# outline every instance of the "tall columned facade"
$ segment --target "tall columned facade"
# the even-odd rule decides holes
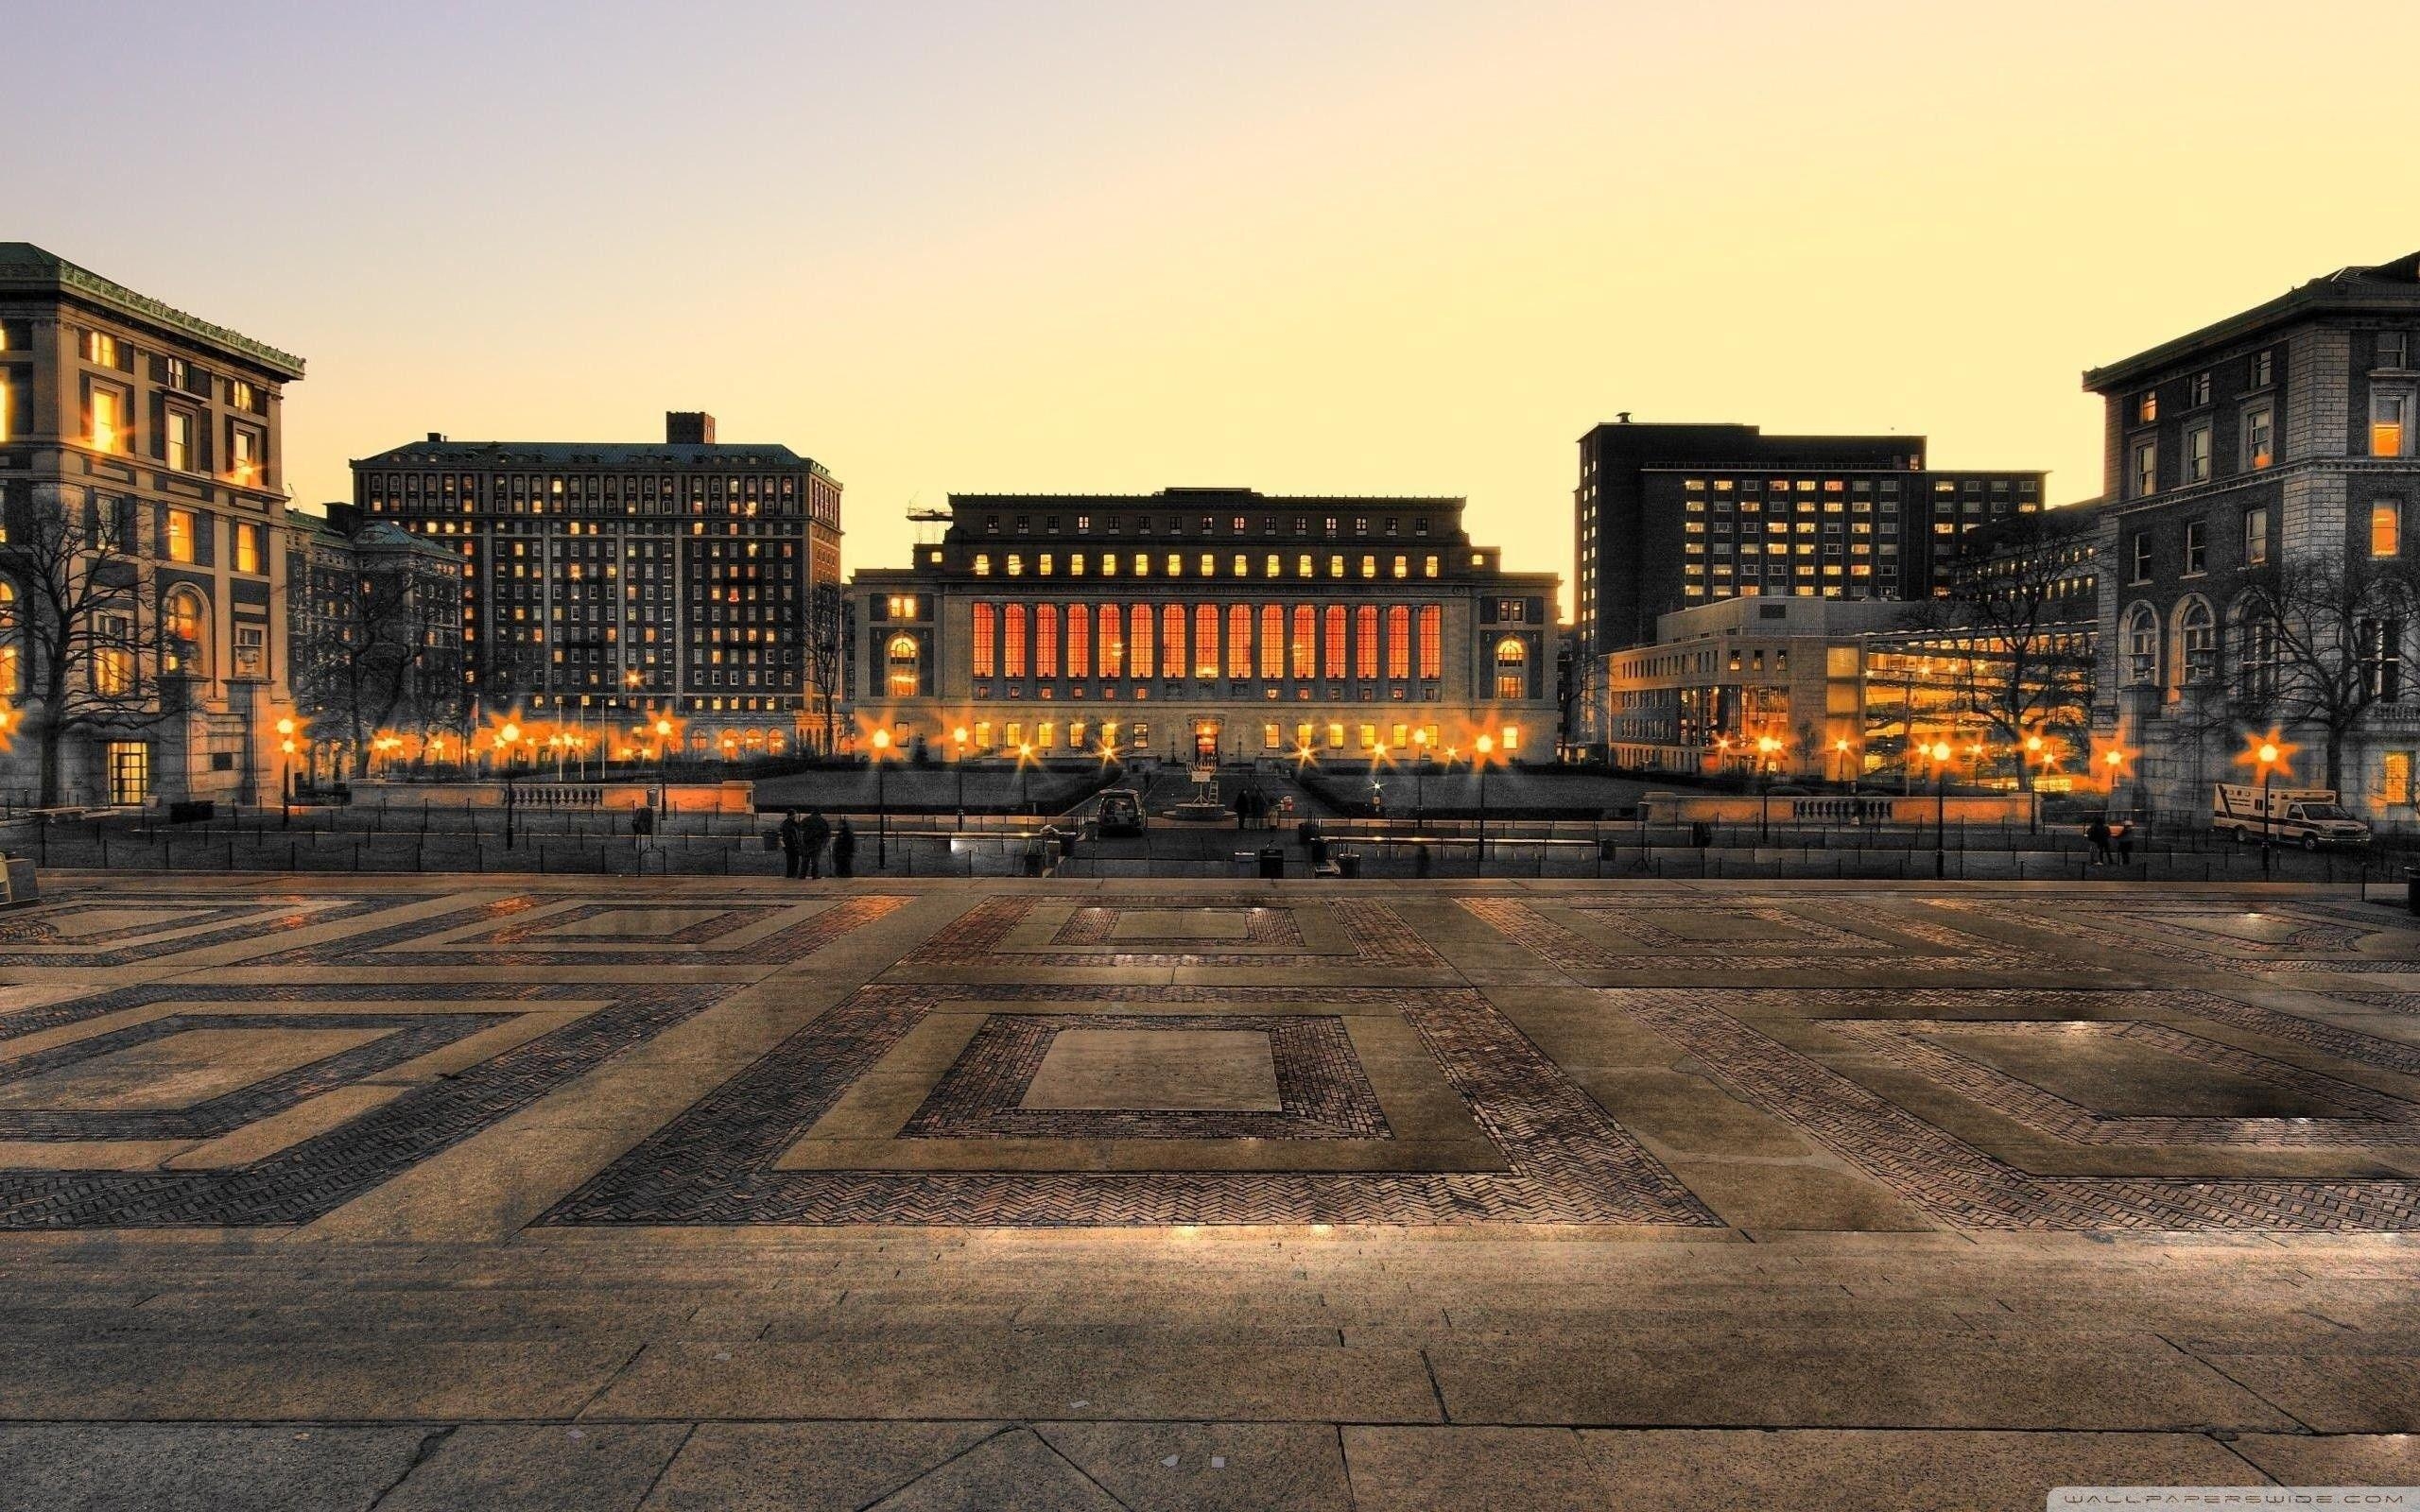
[[[1097,756],[1106,749],[1198,764],[1309,756],[1346,765],[1413,753],[1424,744],[1468,752],[1483,735],[1506,761],[1555,760],[1554,575],[1505,571],[1497,549],[1468,539],[1460,498],[1272,497],[1243,489],[1171,489],[1149,495],[955,495],[944,538],[916,548],[909,567],[859,571],[853,583],[852,698],[859,730],[887,729],[899,747],[942,758]]]

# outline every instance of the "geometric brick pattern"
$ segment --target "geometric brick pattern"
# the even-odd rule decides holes
[[[1778,909],[1738,908],[1720,910],[1736,917],[1768,919],[1815,931],[1805,944],[1777,941],[1709,941],[1690,954],[1651,954],[1625,950],[1614,938],[1587,936],[1548,917],[1534,903],[1515,898],[1461,898],[1461,905],[1527,952],[1561,971],[1577,973],[1765,969],[1792,966],[1809,955],[1888,971],[1999,971],[2020,965],[2026,957],[1971,935],[1919,920],[1870,918],[1860,923],[1871,935],[1821,925]],[[1647,948],[1669,950],[1679,937],[1629,918],[1632,909],[1609,910],[1565,900],[1558,910],[1584,917],[1612,912],[1607,927]]]
[[[1304,1016],[1067,1015],[1015,1014],[992,1016],[900,1132],[904,1138],[1236,1139],[1382,1139],[1390,1136],[1386,1119],[1339,1018]],[[1270,1040],[1281,1108],[1273,1111],[1177,1108],[1028,1108],[1019,1106],[1058,1035],[1076,1029],[1091,1031],[1248,1030],[1266,1034]]]
[[[2402,1178],[2140,1177],[2046,1177],[2024,1172],[1974,1147],[1847,1076],[1754,1028],[1726,1007],[1757,1012],[1755,990],[1653,988],[1598,989],[1607,1005],[1634,1016],[1692,1057],[1704,1073],[1747,1103],[1800,1129],[1942,1222],[1975,1229],[2336,1230],[2420,1230],[2420,1180]],[[2020,1003],[2054,1013],[2094,994],[1824,989],[1787,994],[1794,1009],[1826,1019],[1887,1018],[1911,1008],[1945,1013]],[[2222,1000],[2202,994],[2160,994],[2192,999],[2191,1011],[2216,1018]]]
[[[2420,1105],[2151,1022],[1835,1020],[1826,1027],[1869,1052],[1930,1077],[1979,1105],[2048,1135],[2081,1145],[2207,1144],[2264,1148],[2420,1144]],[[1966,1057],[1930,1038],[1949,1032],[2074,1041],[2085,1037],[2123,1040],[2311,1099],[2354,1110],[2351,1117],[2275,1117],[2113,1114],[2089,1108],[1996,1068]]]
[[[739,917],[692,925],[679,936],[594,934],[541,946],[512,944],[571,922],[632,907],[628,898],[566,899],[561,895],[517,894],[436,916],[361,932],[322,945],[302,946],[255,959],[247,965],[340,965],[501,967],[697,965],[786,963],[804,958],[857,928],[882,918],[910,901],[900,895],[860,894],[834,901],[792,924],[742,944],[717,946],[712,943],[781,910],[750,904],[710,905]],[[481,925],[493,925],[455,943],[416,949],[405,947],[437,935]],[[523,918],[543,907],[544,915]],[[567,901],[573,908],[554,911]]]
[[[2295,961],[2284,958],[2355,952],[2364,938],[2394,931],[2383,910],[2371,910],[2372,918],[2321,904],[2286,901],[2265,902],[2254,908],[2205,902],[2129,902],[2092,909],[2053,907],[2023,900],[1954,898],[1929,900],[1933,907],[1962,913],[1987,913],[2035,928],[2064,934],[2081,931],[2115,948],[2120,955],[2145,955],[2205,965],[2258,964],[2262,969],[2323,971],[2414,970],[2413,962],[2370,962],[2359,958]],[[2247,919],[2270,927],[2283,937],[2264,938],[2243,932]]]
[[[0,1228],[283,1225],[308,1222],[483,1129],[708,1005],[729,989],[708,986],[420,984],[407,989],[412,1000],[477,1005],[466,1018],[482,1024],[528,1006],[597,1004],[597,1007],[466,1070],[415,1086],[335,1127],[230,1169],[160,1172],[0,1171]],[[384,984],[248,987],[156,984],[119,989],[37,1012],[74,1022],[156,1003],[267,1005],[279,1002],[388,1001],[400,993]],[[278,1025],[357,1021],[333,1014],[276,1020]]]
[[[1141,911],[1130,902],[1115,906],[1087,906],[1075,909],[1052,937],[1051,944],[1062,946],[1095,946],[1106,944],[1176,946],[1194,942],[1166,937],[1118,936],[1115,934],[1122,913]],[[1243,910],[1243,943],[1304,949],[1306,944],[1291,909],[1258,905]],[[1190,911],[1201,911],[1201,905],[1196,902]]]
[[[1719,1222],[1690,1193],[1479,994],[1471,990],[1009,985],[961,987],[878,985],[862,988],[600,1173],[541,1220],[552,1224],[937,1224],[1018,1227],[1146,1224],[1540,1222],[1710,1226]],[[1381,1004],[1401,1014],[1509,1170],[1403,1172],[984,1170],[831,1171],[780,1169],[779,1158],[940,1005],[1014,1005],[1021,1012],[1079,1013],[1085,1005],[1199,1005],[1250,1015],[1253,1007],[1299,1005],[1308,997],[1324,1004]]]
[[[1015,953],[1013,961],[1033,966],[1322,968],[1424,968],[1443,971],[1447,964],[1386,905],[1361,898],[1273,902],[1266,898],[1193,896],[1119,897],[1115,905],[1078,909],[1052,941],[1065,943],[1071,927],[1079,939],[1098,947]],[[1131,949],[1132,941],[1111,941],[1119,913],[1219,910],[1244,913],[1251,921],[1250,943],[1291,943],[1302,938],[1301,929],[1289,917],[1282,925],[1268,919],[1300,910],[1324,913],[1348,948],[1332,952],[1286,953],[1220,951],[1215,942],[1142,942],[1157,948]],[[948,925],[900,964],[911,967],[997,967],[1010,958],[1000,950],[1008,936],[1027,919],[1041,900],[1027,895],[989,898]]]
[[[0,920],[0,941],[27,948],[0,952],[0,966],[103,968],[165,962],[183,953],[334,922],[414,902],[410,896],[263,896],[225,904],[196,904],[192,893],[111,892],[102,900],[43,903]],[[74,920],[89,914],[125,912],[163,915],[157,919],[84,932],[73,928]],[[175,934],[204,923],[219,926],[188,934]]]

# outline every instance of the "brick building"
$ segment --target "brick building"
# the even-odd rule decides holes
[[[1356,764],[1427,743],[1467,748],[1484,732],[1514,762],[1552,762],[1556,747],[1554,575],[1507,572],[1495,548],[1470,541],[1460,498],[1272,497],[1243,489],[1171,489],[1150,495],[955,495],[943,538],[916,547],[909,567],[858,571],[850,590],[856,629],[851,684],[859,723],[890,728],[902,747],[950,755],[963,728],[970,757],[1030,750],[1040,758],[1135,749],[1183,761],[1235,762],[1309,749],[1322,760]]]
[[[24,717],[0,762],[0,781],[15,800],[93,804],[199,799],[255,802],[274,764],[275,721],[290,713],[281,596],[286,592],[281,408],[284,386],[302,377],[302,359],[163,303],[27,243],[0,243],[0,694]],[[67,611],[63,594],[36,591],[58,571],[117,590]],[[44,724],[57,731],[57,768],[46,785],[42,771]]]
[[[2133,799],[2158,811],[2205,811],[2210,783],[2242,775],[2234,760],[2248,730],[2277,721],[2296,727],[2296,658],[2261,601],[2280,583],[2410,570],[2408,536],[2420,497],[2414,409],[2420,409],[2420,253],[2379,266],[2343,268],[2240,313],[2084,374],[2083,387],[2104,399],[2105,426],[2098,726],[2139,750]],[[2342,744],[2343,800],[2387,823],[2412,823],[2413,761],[2420,748],[2420,701],[2407,695],[2401,675],[2412,627],[2399,608],[2344,615],[2345,634],[2301,635],[2359,678],[2371,703]],[[2288,732],[2309,748],[2294,778],[2320,782],[2322,732],[2307,721]]]
[[[464,566],[465,684],[481,718],[510,712],[544,720],[635,729],[667,712],[681,721],[691,752],[781,753],[818,742],[822,729],[804,631],[815,587],[839,584],[841,486],[823,466],[781,445],[717,443],[711,415],[672,413],[663,443],[461,441],[436,435],[353,462],[356,506],[366,514],[458,552]]]

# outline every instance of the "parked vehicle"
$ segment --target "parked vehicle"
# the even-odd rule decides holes
[[[1139,793],[1132,789],[1119,788],[1105,791],[1101,796],[1097,813],[1097,832],[1100,836],[1139,835],[1145,832],[1148,820]]]
[[[2267,794],[2267,810],[2264,818],[2262,788],[2258,785],[2220,783],[2215,786],[2211,821],[2214,831],[2232,833],[2238,844],[2249,844],[2265,836],[2273,843],[2290,844],[2315,850],[2325,846],[2365,844],[2373,838],[2368,825],[2339,804],[2337,792],[2329,789],[2272,787]]]

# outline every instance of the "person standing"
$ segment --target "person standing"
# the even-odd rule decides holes
[[[2119,863],[2130,866],[2132,861],[2135,836],[2135,825],[2131,822],[2125,822],[2117,827],[2115,836]]]
[[[2110,859],[2111,830],[2104,816],[2096,816],[2087,827],[2085,834],[2091,848],[2090,864],[2098,865],[2107,863]]]
[[[831,827],[819,809],[811,809],[801,829],[804,868],[797,875],[821,880],[822,873],[822,859],[824,848],[831,835]]]
[[[777,831],[778,842],[785,858],[785,877],[790,879],[799,879],[804,873],[803,831],[796,810],[786,810]]]
[[[856,847],[856,835],[851,821],[844,816],[839,821],[831,842],[835,877],[847,878],[853,876],[853,864]]]

